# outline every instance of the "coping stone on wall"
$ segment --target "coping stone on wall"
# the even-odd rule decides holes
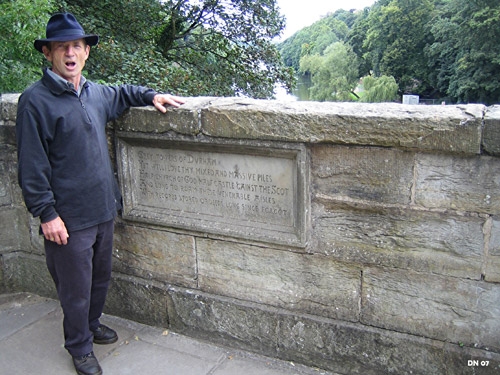
[[[116,121],[114,126],[116,130],[127,132],[135,132],[157,134],[167,133],[173,131],[180,134],[194,136],[200,133],[199,124],[199,109],[211,105],[209,104],[216,98],[196,97],[194,98],[187,98],[186,104],[178,108],[168,107],[165,114],[158,112],[153,106],[143,107],[135,107],[126,112]]]
[[[375,104],[355,103],[286,102],[243,98],[225,98],[197,97],[187,99],[187,103],[177,109],[171,109],[160,117],[153,108],[132,108],[117,124],[117,130],[130,132],[161,133],[172,131],[187,135],[240,139],[263,140],[310,143],[326,142],[331,143],[405,148],[426,151],[466,154],[479,154],[481,150],[481,136],[485,106],[477,104],[449,106],[436,106],[404,105],[396,103],[379,103]],[[188,124],[184,123],[185,119],[189,119]]]
[[[500,105],[493,105],[495,106],[488,107],[485,116],[484,124],[483,145],[484,151],[489,154],[497,156],[500,155]]]
[[[204,134],[213,137],[259,139],[314,143],[323,142],[343,144],[394,147],[426,151],[467,154],[480,154],[481,136],[485,106],[481,105],[435,106],[403,105],[395,103],[362,104],[358,103],[284,102],[277,101],[229,98],[223,98],[211,101],[209,106],[201,109],[201,129]]]

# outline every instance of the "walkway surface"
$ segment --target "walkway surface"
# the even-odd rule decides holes
[[[335,375],[329,372],[292,363],[260,356],[252,353],[215,346],[209,343],[116,317],[105,315],[100,321],[118,331],[119,339],[117,343],[110,345],[94,345],[94,351],[106,375],[247,375]],[[76,374],[70,356],[63,347],[62,314],[58,301],[29,294],[16,294],[0,295],[0,374],[13,375],[67,375]]]

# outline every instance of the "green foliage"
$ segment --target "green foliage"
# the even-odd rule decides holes
[[[446,97],[452,101],[492,104],[500,102],[500,46],[497,42],[500,38],[500,4],[494,0],[379,0],[370,10],[366,17],[360,17],[353,26],[349,40],[358,56],[362,56],[361,71],[364,75],[369,72],[374,76],[387,75],[394,76],[399,86],[399,93],[413,93],[436,98]]]
[[[494,104],[500,101],[500,5],[497,0],[379,0],[371,7],[358,12],[340,10],[325,17],[277,45],[272,40],[282,32],[285,18],[280,15],[275,0],[163,0],[11,0],[0,2],[0,92],[20,92],[40,77],[45,58],[33,49],[33,40],[44,36],[46,23],[50,14],[58,10],[74,12],[87,32],[100,34],[100,44],[92,50],[85,73],[89,79],[109,84],[130,83],[150,86],[160,91],[173,92],[188,96],[209,95],[221,96],[244,95],[259,98],[271,98],[276,84],[290,89],[294,83],[293,71],[310,72],[312,79],[311,98],[317,100],[352,100],[351,92],[362,75],[365,86],[365,101],[391,100],[395,80],[398,86],[398,94],[412,93],[435,98],[448,97],[448,101]]]
[[[292,70],[284,66],[272,39],[278,35],[284,27],[283,18],[279,13],[275,0],[177,0],[173,1],[143,0],[54,0],[57,10],[73,12],[87,32],[100,34],[100,44],[91,50],[91,58],[87,61],[85,74],[92,80],[109,84],[128,83],[147,85],[161,91],[168,91],[186,95],[212,95],[216,96],[245,95],[258,98],[268,98],[272,96],[276,82],[290,89],[294,81]],[[37,21],[36,38],[42,34],[49,16],[49,7],[41,1],[23,0],[17,0],[24,8],[37,9],[37,13],[28,13],[30,18]],[[35,36],[27,35],[25,39],[14,41],[30,48],[9,61],[20,61],[38,72],[43,58],[31,47]],[[7,9],[9,13],[24,13],[22,9],[13,10]],[[26,82],[33,82],[35,77],[26,75]],[[29,53],[34,54],[37,64],[30,60]],[[10,24],[7,19],[1,23]]]
[[[366,50],[365,59],[371,62],[373,72],[376,76],[385,75],[390,75],[394,76],[399,85],[400,93],[412,93],[423,94],[432,91],[428,76],[427,60],[422,52],[432,38],[428,25],[434,11],[434,2],[430,0],[392,0],[388,2],[381,3],[374,7],[368,16],[367,23],[368,27],[364,44],[364,49]]]
[[[310,99],[320,101],[348,101],[352,100],[352,93],[357,84],[359,75],[358,64],[357,57],[350,46],[342,42],[336,42],[326,48],[323,55],[316,54],[303,56],[300,62],[300,69],[302,73],[310,72],[312,76],[312,86],[310,90]]]
[[[100,0],[89,3],[83,0],[67,0],[64,5],[95,32],[101,35],[101,41],[88,63],[90,78],[112,83],[126,82],[147,85],[159,90],[194,96],[205,95],[221,96],[244,95],[259,98],[272,98],[275,82],[291,89],[294,79],[290,69],[285,67],[275,46],[271,40],[280,33],[284,25],[274,0],[240,1],[214,0],[173,0],[159,2],[155,0]]]
[[[360,76],[369,76],[375,79],[374,93],[366,91],[364,99],[369,101],[392,100],[393,78],[398,86],[398,94],[411,93],[430,98],[446,98],[448,102],[470,102],[491,104],[500,103],[500,4],[497,0],[379,0],[371,7],[355,13],[339,13],[300,31],[279,45],[286,65],[297,68],[298,61],[301,69],[316,69],[321,65],[323,49],[329,34],[322,28],[326,20],[334,19],[345,24],[348,30],[347,38],[341,33],[335,34],[337,39],[331,38],[332,42],[343,41],[351,46],[358,59]],[[326,99],[327,88],[322,88],[316,96],[319,100],[332,100],[331,96]],[[320,90],[317,81],[313,90]],[[317,70],[313,76],[321,76]]]
[[[284,26],[283,19],[279,13],[274,0],[244,1],[213,1],[204,0],[199,6],[192,6],[193,2],[179,1],[175,7],[171,0],[165,3],[170,11],[167,26],[161,32],[161,40],[165,41],[162,52],[167,59],[179,63],[185,70],[189,71],[194,79],[204,80],[205,87],[209,88],[212,93],[222,96],[241,94],[261,98],[271,97],[275,84],[281,84],[290,89],[294,78],[290,69],[285,67],[272,39],[280,33]]]
[[[363,77],[362,82],[363,89],[364,89],[361,101],[374,103],[381,102],[390,102],[396,100],[398,96],[398,85],[395,79],[391,76],[386,76],[384,75],[380,77],[367,76]]]
[[[14,0],[0,2],[0,44],[0,93],[11,92],[21,92],[30,84],[41,77],[41,69],[44,59],[42,55],[34,49],[33,44],[34,40],[41,37],[45,37],[45,31],[46,21],[50,13],[53,9],[52,1],[42,0]]]
[[[485,0],[468,1],[464,0],[454,0],[443,3],[441,14],[436,19],[431,30],[436,41],[426,49],[431,66],[436,73],[436,85],[439,90],[459,102],[479,102],[487,104],[500,103],[500,46],[498,42],[500,38],[500,5],[497,1]]]
[[[307,54],[322,54],[328,46],[336,42],[346,40],[349,32],[347,23],[352,24],[356,16],[352,13],[344,10],[340,10],[332,14],[327,16],[316,22],[310,26],[303,29],[294,34],[294,35],[278,45],[278,48],[286,65],[292,67],[298,72],[300,69],[300,61],[301,57]]]
[[[367,56],[366,50],[364,47],[364,41],[366,37],[369,27],[368,18],[370,12],[370,8],[365,8],[362,12],[358,13],[358,16],[355,20],[349,33],[347,42],[352,46],[353,50],[357,55],[359,59],[360,65],[360,73],[362,76],[369,75],[372,70],[372,66],[368,60],[363,57]]]

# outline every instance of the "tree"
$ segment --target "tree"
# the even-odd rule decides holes
[[[196,76],[209,81],[218,95],[242,94],[261,98],[270,97],[276,84],[282,84],[290,90],[293,79],[293,75],[290,69],[286,69],[272,39],[279,35],[284,27],[284,19],[280,14],[275,0],[221,0],[175,1],[164,1],[165,8],[168,12],[159,31],[159,44],[163,55],[170,61],[174,61],[186,70],[190,70]],[[219,85],[223,82],[224,86]]]
[[[92,74],[105,81],[126,81],[151,86],[159,90],[170,91],[186,95],[208,95],[221,96],[244,95],[259,98],[272,97],[276,82],[290,89],[294,80],[292,72],[284,66],[272,39],[282,31],[284,23],[274,0],[239,1],[221,0],[170,0],[160,2],[156,0],[98,0],[89,4],[86,0],[67,0],[67,5],[83,19],[91,19],[89,24],[105,36],[97,52],[97,59],[91,62]],[[131,67],[126,72],[121,66]]]
[[[358,16],[354,22],[351,29],[350,29],[347,41],[352,47],[358,58],[360,65],[359,69],[362,76],[369,75],[372,68],[371,61],[365,58],[368,54],[364,46],[364,42],[366,38],[367,33],[369,29],[368,17],[371,8],[365,8],[363,11],[358,13]],[[377,2],[374,6],[377,6]]]
[[[362,82],[363,87],[364,91],[362,96],[361,101],[374,103],[381,102],[390,102],[395,100],[398,96],[398,85],[393,76],[389,77],[384,75],[380,77],[367,76],[363,77]]]
[[[348,101],[352,100],[352,93],[357,84],[359,77],[359,73],[357,57],[350,46],[342,42],[337,42],[326,48],[323,55],[307,55],[302,58],[300,66],[302,72],[310,72],[312,76],[312,86],[310,90],[310,97],[312,100],[325,101]]]
[[[352,16],[350,12],[340,10],[333,14],[329,14],[311,25],[299,31],[278,45],[278,48],[286,65],[294,68],[296,72],[300,71],[300,58],[307,54],[323,54],[326,48],[332,44],[339,41],[345,41],[350,30],[344,20],[345,19],[352,23]],[[346,13],[351,15],[347,17]]]
[[[43,57],[33,47],[33,41],[41,35],[44,35],[47,15],[53,8],[53,1],[41,0],[14,0],[0,2],[0,37],[0,93],[13,92],[21,92],[30,84],[41,77],[41,68],[43,64]]]
[[[164,1],[152,0],[96,0],[91,2],[84,0],[54,0],[59,10],[74,12],[86,31],[99,34],[101,38],[86,66],[86,74],[91,80],[113,84],[125,82],[150,86],[161,91],[171,91],[184,95],[208,95],[221,96],[244,95],[259,98],[271,98],[276,82],[290,89],[294,80],[291,70],[284,66],[272,39],[282,31],[285,23],[274,0],[173,0]],[[36,17],[44,23],[48,20],[48,15]],[[32,0],[19,0],[19,2],[32,5]]]
[[[373,7],[367,19],[368,27],[363,46],[366,52],[365,58],[371,62],[373,71],[376,76],[386,75],[394,77],[398,83],[400,92],[407,93],[427,94],[433,90],[429,77],[429,70],[427,60],[423,52],[426,46],[432,42],[429,24],[434,11],[434,2],[430,0],[385,0]]]
[[[432,32],[436,41],[426,49],[427,55],[434,70],[438,88],[444,94],[459,102],[475,102],[487,104],[500,103],[500,47],[497,42],[500,38],[500,4],[493,0],[453,0],[444,3],[440,14],[433,23]]]

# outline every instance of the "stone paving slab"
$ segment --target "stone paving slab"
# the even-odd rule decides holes
[[[40,297],[33,297],[32,299],[26,298],[19,301],[7,301],[2,304],[0,300],[0,341],[29,325],[33,323],[41,317],[57,309],[59,305],[57,301],[51,300],[47,301],[39,298]]]
[[[105,315],[101,321],[117,330],[120,340],[112,345],[95,345],[94,350],[105,375],[127,375],[132,374],[147,375],[335,375],[328,372],[266,357],[247,352],[220,347],[161,329],[144,325],[116,317]],[[62,312],[57,301],[23,293],[22,294],[0,295],[0,373],[12,375],[22,374],[53,375],[70,375],[76,373],[70,357],[63,347]]]

